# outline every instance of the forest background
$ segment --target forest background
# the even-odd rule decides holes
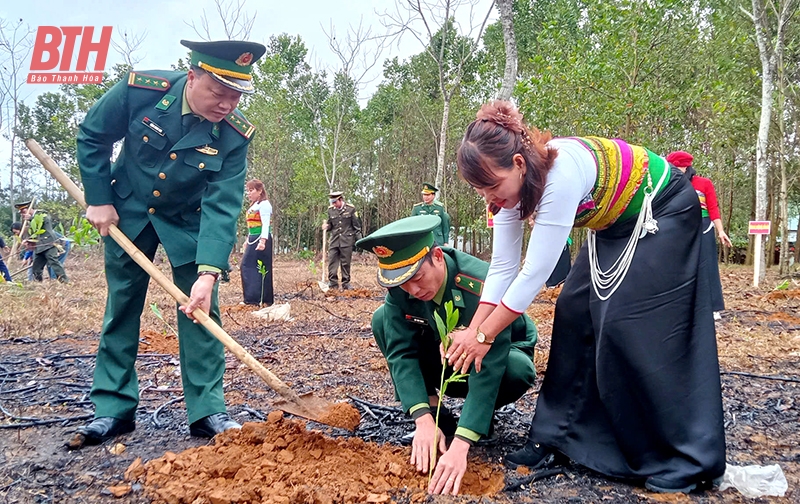
[[[382,15],[380,27],[353,26],[336,38],[331,32],[328,46],[340,64],[321,68],[300,36],[279,32],[266,39],[267,53],[256,66],[256,94],[243,98],[240,108],[258,129],[249,151],[248,177],[264,180],[272,208],[275,251],[310,258],[320,247],[328,191],[341,189],[362,215],[366,233],[408,214],[419,199],[422,181],[435,182],[451,217],[455,242],[486,257],[491,246],[483,201],[456,175],[455,152],[463,131],[481,104],[509,91],[530,124],[559,136],[617,136],[663,154],[682,149],[694,154],[696,172],[714,181],[725,227],[734,243],[734,253],[721,249],[720,259],[751,262],[752,239],[747,234],[748,221],[757,217],[772,221],[772,231],[765,245],[767,265],[777,262],[779,245],[785,242],[781,272],[789,272],[800,209],[800,32],[797,21],[798,0],[735,2],[716,0],[498,0],[490,8],[499,10],[501,19],[494,23],[469,0],[440,0],[428,3],[396,0],[396,9]],[[16,20],[0,19],[1,113],[0,131],[13,147],[5,163],[11,178],[0,181],[0,235],[9,236],[13,203],[34,198],[67,230],[80,219],[80,210],[25,149],[22,139],[34,138],[75,180],[79,180],[75,140],[79,123],[93,103],[136,64],[135,53],[147,43],[134,34],[116,42],[119,57],[101,85],[68,85],[39,95],[29,104],[20,98],[19,89],[27,73],[35,28]],[[239,2],[235,18],[222,16],[225,37],[238,38],[248,34],[249,14]],[[382,58],[383,50],[400,37],[416,38],[420,52],[408,58]],[[382,77],[369,96],[364,96],[366,70],[382,65]],[[174,62],[173,69],[186,69],[186,58]],[[456,21],[458,11],[468,13],[469,22]],[[583,232],[576,230],[573,238],[582,243]],[[507,52],[517,67],[507,65]]]

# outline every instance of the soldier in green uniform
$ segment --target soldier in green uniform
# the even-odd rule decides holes
[[[138,402],[138,383],[134,365],[137,353],[141,316],[150,277],[108,236],[109,225],[116,224],[151,261],[160,242],[171,262],[174,283],[192,299],[178,313],[181,374],[190,430],[192,436],[209,437],[230,428],[240,427],[226,412],[222,383],[225,364],[223,345],[200,325],[193,324],[193,309],[201,308],[220,324],[216,284],[235,243],[236,223],[241,209],[246,171],[246,156],[254,129],[237,108],[242,93],[253,93],[252,66],[267,50],[261,44],[238,41],[198,42],[180,41],[191,50],[191,67],[188,72],[155,71],[130,73],[99,99],[88,113],[78,133],[78,158],[87,204],[87,218],[105,238],[105,269],[108,286],[108,295],[91,396],[96,409],[94,421],[78,430],[84,444],[95,444],[119,434],[132,431]],[[124,138],[123,148],[114,164],[110,162],[114,142]]]
[[[351,259],[354,245],[357,240],[362,238],[362,223],[357,211],[353,205],[344,201],[343,193],[339,191],[329,193],[329,201],[330,205],[327,210],[328,218],[322,225],[323,229],[330,230],[330,238],[328,256],[328,267],[329,287],[335,288],[339,285],[338,276],[339,267],[341,267],[341,286],[344,291],[350,288],[350,273]]]
[[[405,411],[415,419],[416,429],[413,435],[411,462],[420,472],[427,472],[435,448],[442,452],[429,487],[431,493],[457,494],[467,466],[467,452],[474,443],[490,432],[494,409],[517,400],[534,384],[535,370],[532,359],[537,336],[535,325],[527,315],[521,315],[490,343],[491,347],[478,370],[472,365],[467,383],[453,383],[448,386],[446,395],[465,398],[461,416],[457,423],[449,412],[441,414],[438,446],[434,446],[435,424],[433,414],[438,403],[438,388],[442,371],[438,332],[433,313],[438,312],[445,321],[444,304],[450,300],[460,311],[459,325],[469,324],[478,306],[488,263],[451,248],[435,246],[433,231],[441,224],[437,216],[411,216],[387,225],[358,242],[358,246],[378,256],[378,282],[388,289],[384,304],[372,316],[372,330],[379,348],[386,358],[397,398]],[[455,436],[447,450],[443,437]],[[453,368],[447,368],[445,375],[450,376]]]
[[[34,252],[32,267],[33,279],[39,282],[43,281],[43,268],[48,265],[61,283],[68,283],[68,278],[66,272],[58,259],[63,250],[59,250],[58,243],[58,238],[53,230],[51,218],[46,212],[30,209],[32,201],[16,204],[15,208],[19,210],[23,220],[29,221],[26,237],[22,238]],[[36,222],[40,219],[34,217],[42,215],[41,223]]]
[[[434,229],[434,237],[436,245],[447,246],[449,242],[450,226],[450,217],[441,201],[436,199],[436,194],[439,190],[433,184],[427,183],[423,183],[423,187],[421,192],[423,201],[415,204],[412,209],[411,216],[420,215],[435,215],[440,217],[441,221],[440,226]]]

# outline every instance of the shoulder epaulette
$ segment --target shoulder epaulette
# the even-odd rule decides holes
[[[236,109],[225,118],[225,121],[235,129],[241,135],[249,139],[255,131],[255,126],[246,119],[238,109]]]
[[[354,205],[350,203],[346,202],[345,201],[345,205],[350,207],[353,208],[354,208]]]
[[[413,205],[414,207],[423,205],[423,202],[420,202],[416,203]]]
[[[456,274],[455,281],[456,285],[460,288],[478,296],[482,295],[483,281],[473,277],[466,275],[462,273]]]
[[[166,79],[145,74],[133,72],[130,72],[128,82],[128,87],[134,87],[157,90],[164,91],[168,90],[170,87],[170,82]]]
[[[439,206],[444,207],[443,203],[442,202],[438,200],[434,200],[434,204]]]

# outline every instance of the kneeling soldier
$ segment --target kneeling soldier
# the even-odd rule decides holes
[[[450,300],[460,313],[459,324],[468,326],[478,307],[484,278],[489,264],[452,248],[435,246],[433,230],[442,223],[437,216],[412,216],[391,223],[357,242],[357,246],[376,254],[379,260],[377,282],[388,289],[384,305],[377,309],[372,318],[372,328],[375,339],[388,364],[398,400],[415,421],[416,429],[413,433],[411,463],[421,472],[427,472],[433,457],[435,426],[434,417],[442,368],[439,338],[433,313],[438,312],[445,321],[444,304]],[[490,433],[494,409],[518,400],[534,383],[535,369],[532,360],[538,332],[530,318],[523,313],[493,341],[479,373],[472,366],[467,382],[448,384],[447,396],[465,397],[461,418],[457,420],[444,408],[440,416],[439,449],[442,453],[429,486],[430,493],[457,494],[467,467],[467,452],[474,443]],[[444,436],[455,437],[447,449]],[[450,376],[453,368],[447,368],[445,375]]]

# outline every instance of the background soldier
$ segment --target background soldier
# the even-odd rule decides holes
[[[26,234],[22,239],[30,249],[34,251],[33,261],[31,269],[34,281],[43,281],[43,270],[45,266],[51,268],[58,280],[63,283],[68,283],[68,278],[62,265],[59,261],[59,255],[63,252],[57,245],[58,238],[52,227],[52,221],[48,214],[40,210],[34,210],[29,207],[33,203],[29,201],[15,205],[24,221],[29,221]],[[34,225],[34,217],[39,215],[43,216],[42,222]]]
[[[412,209],[411,216],[422,215],[435,215],[441,218],[441,224],[433,231],[436,245],[447,246],[449,242],[450,226],[450,217],[441,201],[435,199],[438,188],[429,183],[423,183],[422,195],[423,201],[415,204]]]
[[[341,285],[343,290],[350,289],[350,270],[352,253],[355,242],[362,238],[362,222],[353,205],[345,202],[341,191],[336,191],[329,194],[330,205],[327,210],[328,216],[327,220],[323,223],[322,228],[330,231],[330,240],[328,256],[328,273],[329,287],[335,288],[339,285],[337,271],[341,265]]]
[[[223,397],[224,349],[221,343],[200,325],[192,323],[194,309],[201,308],[220,324],[216,283],[235,243],[236,222],[242,207],[248,147],[255,129],[236,108],[242,93],[253,93],[252,66],[267,50],[262,44],[237,41],[201,42],[180,41],[191,50],[189,72],[154,71],[145,73],[132,72],[99,99],[88,113],[78,134],[78,157],[87,204],[86,218],[106,237],[111,224],[116,224],[151,261],[161,242],[171,263],[174,282],[192,301],[178,312],[181,376],[191,436],[208,437],[239,425],[228,416]],[[79,429],[72,448],[95,443],[133,430],[138,401],[138,383],[135,370],[141,316],[150,277],[113,240],[105,239],[105,269],[108,286],[108,296],[91,395],[96,410],[93,422]],[[113,166],[109,163],[114,143],[124,137],[124,147]]]

